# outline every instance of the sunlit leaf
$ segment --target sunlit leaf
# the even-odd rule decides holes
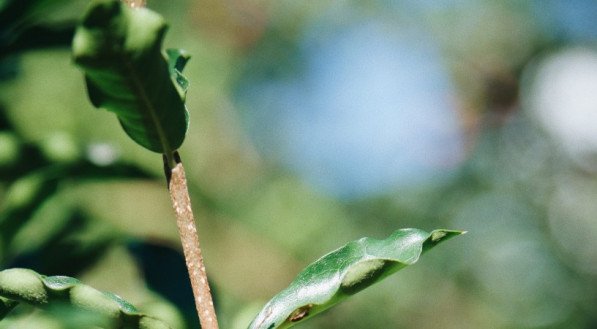
[[[364,289],[406,266],[417,262],[422,253],[440,242],[452,237],[463,233],[462,231],[442,230],[436,230],[430,233],[417,229],[402,229],[395,232],[388,238],[383,240],[364,238],[351,242],[319,259],[304,269],[288,287],[270,300],[251,323],[248,329],[269,329],[286,328],[303,321],[331,307],[350,296]]]
[[[125,131],[135,142],[152,151],[166,154],[170,154],[182,144],[187,130],[188,116],[184,103],[184,88],[179,81],[182,65],[172,65],[176,72],[170,72],[168,63],[161,50],[161,44],[167,27],[161,16],[145,8],[133,9],[127,7],[117,0],[93,1],[74,37],[73,50],[75,63],[84,70],[90,99],[95,106],[115,113]],[[175,83],[171,77],[175,77]]]

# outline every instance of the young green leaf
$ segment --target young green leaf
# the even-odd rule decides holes
[[[73,43],[74,62],[84,70],[90,99],[93,105],[115,113],[125,131],[135,142],[152,151],[169,155],[182,144],[188,127],[188,113],[184,104],[184,95],[187,83],[180,73],[189,56],[176,51],[175,65],[170,65],[161,50],[161,44],[167,27],[161,16],[145,8],[131,9],[116,0],[97,0],[92,2],[76,32]]]
[[[422,252],[426,251],[440,242],[465,232],[448,230],[436,230],[430,233],[417,229],[403,229],[395,231],[389,238],[382,240],[363,238],[351,242],[319,259],[305,268],[289,286],[269,301],[249,326],[249,329],[277,329],[288,328],[295,324],[303,321],[333,306],[348,297],[364,289],[406,266],[417,262]]]
[[[78,280],[70,277],[60,276],[44,276],[27,269],[16,268],[0,271],[0,315],[5,315],[19,302],[50,309],[52,305],[59,305],[69,304],[79,309],[91,311],[108,319],[114,324],[113,328],[142,329],[167,329],[172,328],[162,321],[139,312],[135,307],[120,297],[111,293],[99,291],[82,283]]]

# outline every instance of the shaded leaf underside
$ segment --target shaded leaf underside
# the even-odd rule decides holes
[[[117,0],[93,1],[76,33],[73,42],[74,62],[84,70],[90,99],[93,105],[115,113],[125,131],[135,142],[154,152],[169,154],[182,145],[188,126],[188,113],[184,104],[187,83],[180,73],[189,57],[180,50],[169,53],[171,63],[173,54],[177,56],[174,61],[183,65],[170,65],[161,51],[161,46],[166,27],[162,17],[146,8],[130,9]]]

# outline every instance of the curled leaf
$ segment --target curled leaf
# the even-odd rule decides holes
[[[270,300],[251,323],[248,329],[269,329],[288,328],[295,324],[303,321],[331,307],[350,296],[364,289],[401,269],[418,261],[420,254],[441,242],[465,232],[448,230],[436,230],[430,233],[417,229],[403,229],[395,231],[389,238],[383,240],[364,238],[351,242],[340,248],[327,254],[305,268],[288,287]]]

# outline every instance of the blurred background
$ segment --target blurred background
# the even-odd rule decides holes
[[[293,279],[300,269],[327,252],[362,236],[382,238],[403,227],[464,229],[470,232],[426,254],[421,261],[297,328],[415,328],[420,329],[597,328],[597,2],[592,0],[296,1],[243,0],[149,1],[147,6],[163,15],[171,25],[164,46],[185,48],[193,56],[184,72],[191,82],[187,100],[192,122],[181,155],[186,168],[204,252],[222,328],[245,328],[264,303]],[[197,328],[172,210],[162,174],[162,157],[137,146],[125,135],[113,114],[94,109],[87,99],[82,73],[73,66],[69,49],[73,28],[89,1],[2,0],[0,6],[0,268],[28,267],[49,275],[72,275],[99,289],[113,291],[146,311],[161,315],[177,328]],[[20,306],[0,328],[60,328],[56,318]]]

